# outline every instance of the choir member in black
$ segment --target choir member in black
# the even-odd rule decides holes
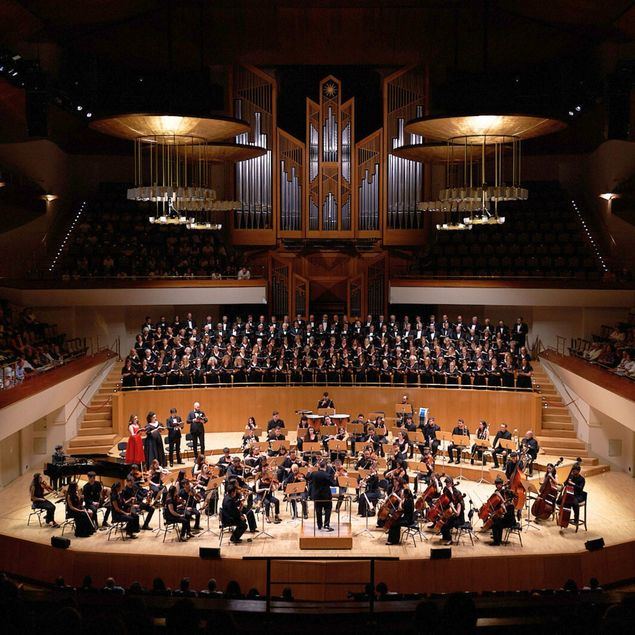
[[[417,360],[417,356],[413,354],[414,355],[410,355],[407,370],[407,383],[410,385],[415,385],[419,383],[419,364]]]
[[[203,369],[202,364],[201,358],[197,358],[194,363],[193,367],[190,374],[191,383],[195,385],[201,385],[205,383],[205,374]]]
[[[465,442],[460,444],[451,443],[448,448],[448,454],[450,463],[460,464],[461,450],[469,445],[469,431],[462,418],[458,420],[457,424],[452,431],[452,436],[461,436],[465,437]]]
[[[379,374],[379,378],[380,384],[392,384],[393,372],[389,365],[388,359],[384,358],[381,363]]]
[[[436,456],[441,442],[436,438],[436,433],[440,431],[440,427],[437,425],[434,417],[429,417],[423,426],[422,430],[424,437],[424,447],[429,447],[434,458]],[[420,445],[419,449],[422,454],[423,452],[422,448]]]
[[[450,387],[458,387],[459,379],[460,375],[454,359],[451,359],[448,366],[446,373],[446,385]]]
[[[380,366],[377,359],[376,354],[372,353],[363,368],[358,369],[356,376],[356,383],[378,383],[380,376]]]
[[[132,365],[132,359],[127,358],[123,368],[121,372],[121,384],[123,389],[136,387],[136,372]]]
[[[225,475],[229,466],[232,462],[232,458],[229,447],[223,447],[223,454],[219,458],[217,462],[217,466],[219,467],[219,472],[221,476]]]
[[[192,533],[197,533],[201,531],[200,524],[200,512],[198,508],[198,504],[201,500],[201,496],[192,485],[188,479],[185,479],[182,483],[182,487],[179,493],[179,496],[183,502],[183,514],[190,520],[194,517],[194,525],[191,530]]]
[[[476,432],[476,438],[480,440],[489,440],[489,429],[486,420],[480,420]],[[470,463],[473,465],[475,461],[475,457],[482,461],[484,452],[482,447],[475,443],[471,446],[471,454]]]
[[[193,453],[195,457],[198,455],[198,450],[199,444],[201,454],[205,455],[205,430],[204,426],[208,419],[205,414],[200,408],[200,403],[196,401],[193,405],[193,410],[188,413],[187,422],[190,426],[190,433],[192,437],[193,445]]]
[[[288,377],[287,365],[284,359],[284,357],[280,357],[277,361],[274,367],[273,371],[274,383],[278,385],[286,385]]]
[[[401,529],[404,527],[409,527],[413,525],[415,521],[415,508],[413,494],[411,490],[406,487],[403,491],[403,497],[400,506],[402,514],[401,515],[397,522],[393,523],[388,532],[388,538],[385,544],[388,545],[395,545],[401,543]]]
[[[220,383],[220,371],[217,358],[212,356],[208,360],[205,371],[205,383],[208,385],[216,385]],[[250,375],[250,381],[255,381],[251,377]]]
[[[145,357],[142,361],[141,369],[139,375],[139,385],[147,387],[148,386],[153,386],[154,372],[154,368],[153,364],[149,362]]]
[[[171,408],[166,424],[168,431],[168,450],[169,464],[172,468],[174,455],[176,453],[176,464],[182,464],[183,462],[181,458],[181,444],[182,430],[184,426],[183,422],[180,416],[178,416],[176,408]]]
[[[525,390],[532,390],[532,380],[533,368],[527,360],[524,360],[520,366],[517,371],[517,379],[516,384],[517,388]]]
[[[486,386],[487,370],[484,365],[482,358],[478,357],[476,361],[476,364],[473,371],[473,387],[481,389]]]
[[[505,423],[502,423],[499,430],[494,437],[493,446],[493,451],[492,455],[495,468],[499,468],[498,454],[502,455],[503,459],[503,464],[505,464],[507,455],[508,455],[509,451],[500,445],[500,440],[511,440],[513,435],[509,432]]]
[[[165,356],[163,351],[162,351],[159,358],[154,375],[154,387],[161,387],[167,385],[167,377],[170,367],[169,360]]]
[[[311,497],[314,502],[314,506],[318,530],[333,531],[330,525],[330,520],[332,508],[332,499],[331,488],[334,484],[331,476],[327,470],[327,465],[325,460],[320,461],[317,471],[312,471],[307,474],[307,480],[311,485]]]
[[[443,356],[439,356],[436,361],[436,364],[434,368],[433,377],[434,384],[439,385],[445,385],[446,381],[446,372],[447,370]]]
[[[113,522],[126,522],[126,533],[129,538],[137,538],[136,534],[140,531],[139,516],[134,510],[131,503],[127,503],[123,498],[121,490],[121,485],[118,481],[113,484],[111,491],[111,505]]]
[[[525,454],[529,477],[533,474],[533,464],[539,452],[539,445],[537,440],[536,440],[532,431],[528,430],[520,443],[520,448]]]
[[[508,351],[504,357],[504,361],[501,366],[502,378],[502,383],[503,387],[508,388],[514,388],[515,384],[515,368],[512,356]]]
[[[323,384],[327,383],[328,379],[328,368],[324,361],[324,357],[319,356],[314,371],[314,382],[318,384]]]
[[[101,482],[96,480],[96,473],[93,471],[87,472],[88,482],[83,486],[82,490],[85,507],[93,512],[93,520],[97,523],[97,513],[98,509],[104,506],[105,497],[109,494],[109,489],[104,487]],[[107,507],[103,518],[102,527],[109,527],[108,519],[110,515],[110,507]]]
[[[302,364],[302,383],[314,383],[314,363],[312,358],[308,355],[304,357]]]
[[[125,486],[121,491],[121,498],[125,508],[135,511],[143,510],[145,512],[145,519],[141,530],[150,530],[149,526],[155,510],[154,506],[150,502],[151,498],[148,491],[140,487],[135,481],[132,473],[126,477]],[[114,507],[113,509],[113,519],[114,517]]]
[[[508,489],[502,488],[503,480],[497,476],[496,483],[497,489],[500,489],[504,499],[504,511],[503,515],[494,519],[492,523],[492,539],[491,546],[497,546],[501,545],[502,541],[503,532],[505,528],[509,528],[514,526],[516,522],[515,506],[514,501],[514,493]]]
[[[302,364],[298,357],[294,357],[289,365],[289,379],[290,383],[295,384],[302,383],[302,377],[303,373]]]
[[[460,373],[461,387],[469,387],[472,385],[472,381],[473,375],[472,370],[467,359],[463,359],[459,372]]]
[[[180,373],[179,360],[176,358],[170,361],[169,370],[167,374],[167,384],[170,386],[176,386],[180,384]]]
[[[297,501],[300,500],[302,511],[302,515],[304,519],[308,519],[308,505],[307,500],[308,494],[306,490],[300,494],[288,494],[290,504],[293,518],[297,518]],[[286,491],[287,485],[296,483],[305,482],[305,477],[299,470],[297,463],[293,463],[288,474],[283,481],[283,486]]]
[[[55,504],[48,500],[45,496],[46,492],[52,492],[55,490],[45,482],[43,476],[37,471],[33,477],[30,487],[30,498],[33,509],[42,509],[46,510],[45,523],[54,529],[60,526],[55,520]]]
[[[445,480],[446,485],[444,489],[444,492],[451,502],[450,505],[453,515],[445,522],[441,528],[442,541],[448,546],[452,544],[452,530],[458,526],[464,524],[464,507],[463,496],[454,485],[452,479],[448,477]]]
[[[76,481],[69,483],[65,499],[66,509],[66,518],[74,520],[75,528],[75,537],[87,537],[91,535],[96,531],[93,510],[85,508],[82,496]]]
[[[424,357],[423,363],[420,367],[420,372],[419,376],[421,384],[425,385],[432,384],[434,380],[434,368],[430,357]]]
[[[190,535],[190,518],[185,514],[182,506],[182,502],[179,496],[177,486],[171,485],[168,491],[163,512],[166,525],[175,524],[181,524],[179,536],[180,541],[186,541]]]
[[[489,388],[499,388],[502,384],[502,370],[499,368],[498,363],[496,358],[492,358],[489,368],[487,370],[487,382]]]
[[[324,392],[317,405],[317,409],[327,409],[325,408],[333,409],[336,407],[333,401],[330,397],[328,392]]]
[[[284,420],[280,418],[278,411],[273,411],[272,418],[268,421],[267,426],[267,432],[268,432],[275,428],[280,428],[284,429],[285,425]]]
[[[147,423],[145,429],[144,449],[146,465],[150,465],[156,458],[161,466],[165,466],[166,463],[163,440],[161,434],[162,427],[159,422],[155,413],[151,411],[147,415]]]
[[[568,481],[574,486],[574,497],[571,506],[574,516],[574,523],[576,526],[579,521],[580,508],[580,504],[586,501],[587,497],[587,493],[584,490],[586,480],[581,474],[581,465],[577,463],[572,468]]]
[[[407,380],[408,369],[402,358],[398,357],[395,364],[393,371],[393,384],[400,385],[406,384]]]
[[[518,348],[525,346],[527,334],[528,334],[528,325],[524,322],[522,317],[518,317],[516,323],[512,329],[511,335],[511,339],[515,341]]]

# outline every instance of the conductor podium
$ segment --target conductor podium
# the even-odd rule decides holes
[[[348,499],[349,504],[348,517],[340,512],[333,509],[331,516],[331,525],[333,532],[318,529],[314,504],[312,518],[308,520],[303,519],[300,529],[299,546],[301,550],[350,550],[353,546],[353,537],[351,519],[351,506],[349,494],[339,494],[338,490],[350,487],[349,481],[353,482],[353,488],[356,484],[356,479],[349,479],[341,476],[339,484],[341,488],[332,488],[335,501],[339,495]]]

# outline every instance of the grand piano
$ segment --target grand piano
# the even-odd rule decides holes
[[[119,458],[101,455],[92,455],[70,456],[62,463],[47,463],[43,473],[51,479],[67,478],[73,476],[85,475],[90,471],[94,471],[97,476],[119,479],[125,479],[130,471],[130,465],[125,463],[123,459]]]

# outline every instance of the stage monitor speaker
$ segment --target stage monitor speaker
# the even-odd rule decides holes
[[[56,548],[64,549],[68,549],[71,544],[71,540],[65,537],[51,536],[51,545]]]
[[[590,551],[595,551],[603,548],[605,545],[604,539],[601,537],[596,539],[588,540],[585,543],[585,548]]]
[[[452,555],[452,550],[450,546],[445,548],[431,548],[430,553],[430,559],[450,559]]]
[[[199,547],[199,557],[202,559],[215,559],[220,558],[221,554],[220,552],[220,548],[204,547]]]

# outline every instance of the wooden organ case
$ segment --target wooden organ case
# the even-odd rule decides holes
[[[273,313],[305,313],[327,304],[320,302],[320,293],[330,298],[332,309],[337,310],[333,297],[339,297],[344,311],[351,315],[385,311],[387,304],[387,254],[381,246],[420,245],[424,238],[424,225],[416,204],[424,199],[425,171],[423,164],[392,157],[391,148],[422,141],[404,133],[405,121],[427,113],[427,73],[423,67],[407,67],[382,79],[383,126],[363,139],[355,140],[355,98],[342,100],[342,82],[332,74],[320,80],[317,100],[306,97],[306,138],[300,140],[276,126],[276,83],[274,77],[257,68],[244,66],[233,72],[232,91],[235,115],[249,122],[252,130],[236,140],[266,147],[268,151],[264,157],[236,164],[235,195],[242,207],[233,213],[232,232],[234,244],[261,246],[278,244],[278,248],[269,252],[267,262],[270,275],[270,304]],[[316,260],[316,246],[320,257]]]

